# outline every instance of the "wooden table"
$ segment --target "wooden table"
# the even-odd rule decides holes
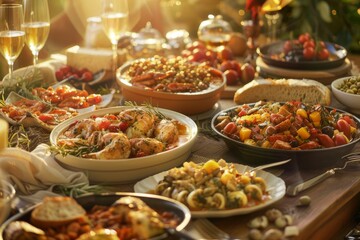
[[[296,239],[337,239],[355,225],[355,215],[360,212],[360,165],[355,165],[337,173],[319,184],[303,192],[299,196],[306,195],[310,196],[312,200],[310,206],[301,208],[296,206],[299,197],[292,197],[286,196],[275,204],[258,212],[245,215],[222,218],[214,218],[210,219],[213,223],[236,239],[247,239],[249,229],[247,226],[248,221],[256,216],[262,215],[267,209],[275,207],[286,213],[291,214],[294,218],[294,225],[299,226],[300,234]],[[227,161],[241,163],[241,159],[238,158],[235,153],[231,152],[223,141],[214,139],[200,133],[196,143],[191,154],[208,158],[223,158]],[[317,169],[299,170],[293,165],[290,167],[279,167],[267,170],[278,174],[287,184],[311,178],[333,166],[330,165],[323,169]],[[133,184],[114,186],[108,188],[114,191],[133,191]],[[231,98],[220,100],[221,109],[226,109],[235,105]],[[347,110],[333,98],[332,105],[335,107]],[[360,55],[353,58],[360,67]],[[354,151],[360,151],[360,142],[354,147]],[[211,118],[204,121],[209,123]]]

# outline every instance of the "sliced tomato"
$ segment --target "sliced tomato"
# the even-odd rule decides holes
[[[45,122],[53,121],[54,119],[54,115],[50,114],[44,114],[46,113],[42,114],[38,116],[39,120],[42,120],[40,121],[47,123]]]
[[[111,124],[111,121],[110,120],[105,118],[101,118],[101,120],[96,119],[97,125],[98,123],[98,128],[101,130],[107,130]]]

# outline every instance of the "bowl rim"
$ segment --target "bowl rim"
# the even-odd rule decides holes
[[[297,151],[295,150],[278,149],[272,148],[265,148],[258,146],[256,146],[248,145],[244,143],[231,138],[225,135],[218,131],[215,127],[215,122],[217,118],[217,117],[226,112],[232,111],[233,110],[237,108],[242,105],[236,105],[238,106],[231,107],[227,109],[225,109],[219,112],[212,118],[211,123],[211,127],[215,133],[219,135],[221,137],[236,144],[240,144],[240,146],[249,147],[249,149],[256,150],[264,150],[271,153],[286,154],[297,153],[301,153],[320,152],[326,150],[324,149],[330,150],[328,149],[334,150],[342,148],[346,146],[350,146],[355,144],[359,142],[360,140],[360,119],[356,116],[346,111],[329,106],[323,106],[325,107],[332,110],[349,115],[355,119],[358,127],[357,138],[350,142],[346,144],[333,147],[329,148],[307,149]],[[256,104],[254,103],[246,103],[250,106]],[[281,104],[284,102],[280,102]]]
[[[198,131],[196,123],[190,118],[180,113],[171,110],[160,108],[155,108],[166,116],[172,115],[178,116],[177,121],[181,116],[181,122],[185,123],[188,129],[188,140],[175,148],[155,154],[142,157],[122,159],[118,159],[106,160],[86,158],[76,157],[72,155],[62,157],[61,154],[57,154],[55,158],[60,161],[73,167],[89,170],[100,170],[95,166],[103,163],[103,166],[109,165],[108,170],[118,171],[120,169],[114,169],[114,166],[120,165],[124,171],[134,169],[138,169],[138,167],[134,168],[134,166],[128,165],[126,168],[126,163],[130,163],[134,164],[135,161],[142,161],[142,167],[144,168],[170,161],[173,159],[168,157],[169,153],[173,154],[175,156],[179,156],[183,154],[183,150],[194,144]],[[101,115],[108,113],[115,113],[125,109],[134,108],[131,106],[118,106],[101,109],[95,111],[77,115],[73,118],[67,120],[56,126],[50,133],[50,142],[53,146],[57,144],[57,137],[73,122],[96,114]],[[156,163],[148,161],[149,159],[153,159],[157,159]],[[136,106],[142,108],[144,107],[138,106]],[[78,164],[81,162],[81,166]],[[105,168],[101,170],[107,169]]]
[[[181,92],[175,93],[155,91],[148,89],[137,87],[132,85],[129,81],[129,80],[123,77],[123,72],[135,61],[148,59],[150,58],[140,58],[138,59],[130,60],[126,62],[120,67],[116,70],[116,79],[119,84],[123,87],[125,87],[129,89],[135,89],[139,92],[147,93],[152,95],[152,97],[169,99],[170,98],[174,98],[174,100],[181,99],[183,100],[183,97],[186,96],[187,98],[191,97],[196,99],[201,98],[206,98],[210,93],[210,95],[219,92],[217,91],[222,91],[225,87],[226,83],[226,79],[224,74],[222,72],[222,80],[220,84],[218,84],[210,83],[210,87],[204,90],[197,92],[190,93],[188,92]]]

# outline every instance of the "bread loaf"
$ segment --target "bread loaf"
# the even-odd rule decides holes
[[[86,68],[93,72],[97,72],[101,70],[107,70],[111,71],[113,67],[113,53],[111,49],[90,48],[86,48],[77,46],[74,46],[66,50],[67,64],[68,65],[77,69]],[[126,52],[119,48],[117,58],[118,62],[118,66],[122,65],[127,59]]]
[[[73,198],[69,197],[45,197],[42,203],[33,210],[31,214],[31,223],[35,226],[41,228],[52,227],[61,225],[66,224],[72,221],[85,216],[86,212],[81,205],[78,204]]]
[[[237,90],[234,95],[234,102],[237,104],[249,103],[256,102],[262,100],[282,102],[290,101],[295,100],[301,101],[305,103],[311,104],[315,104],[330,105],[331,101],[331,93],[329,88],[319,82],[312,80],[302,79],[304,80],[292,79],[279,79],[275,80],[267,79],[257,79],[250,82]]]

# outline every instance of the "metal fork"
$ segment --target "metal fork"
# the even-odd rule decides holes
[[[205,218],[200,218],[195,221],[193,225],[196,230],[206,239],[219,239],[228,240],[232,239],[229,234],[226,233],[217,227],[207,219]]]
[[[288,186],[287,190],[286,191],[287,195],[294,196],[295,196],[300,192],[305,190],[321,182],[327,178],[333,175],[338,171],[343,170],[351,163],[360,162],[360,152],[354,152],[356,153],[351,153],[346,155],[341,158],[344,159],[348,159],[348,161],[346,161],[342,167],[337,167],[330,169],[323,173],[300,184],[295,184]]]

